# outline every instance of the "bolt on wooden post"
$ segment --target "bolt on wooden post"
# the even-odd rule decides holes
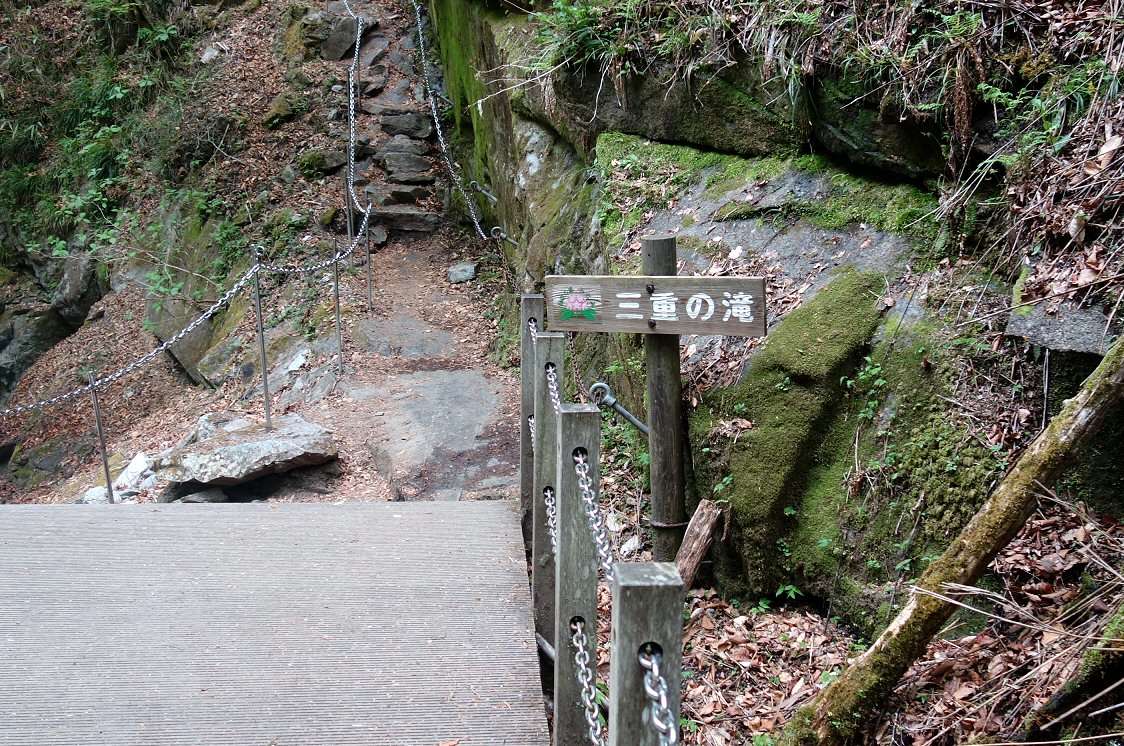
[[[554,620],[555,562],[550,536],[544,499],[544,489],[556,487],[558,453],[557,438],[557,415],[552,405],[546,375],[546,366],[553,365],[561,383],[564,368],[565,336],[558,333],[539,332],[536,343],[533,370],[535,433],[534,479],[532,493],[532,596],[536,619],[536,632],[558,649]]]
[[[555,712],[555,746],[586,746],[588,742],[588,727],[581,698],[581,687],[576,676],[575,650],[571,642],[571,623],[577,619],[583,620],[591,669],[596,672],[597,605],[598,563],[595,546],[584,510],[575,467],[575,456],[579,451],[584,454],[593,484],[599,484],[600,413],[596,405],[567,405],[562,406],[557,422],[557,467],[556,486],[558,547],[556,561],[555,625],[557,632],[554,690]]]
[[[658,652],[660,673],[667,685],[667,700],[672,728],[679,726],[684,587],[674,563],[618,563],[614,569],[612,623],[613,632],[610,671],[610,708],[609,722],[610,746],[660,746],[659,732],[651,724],[652,704],[645,691],[644,680],[646,671],[640,661],[641,653]]]
[[[686,526],[684,452],[682,387],[680,370],[679,333],[660,334],[659,321],[654,316],[647,321],[653,333],[643,337],[647,367],[647,387],[652,516],[651,521],[654,537],[653,558],[659,561],[670,561],[675,558]],[[642,239],[642,270],[645,275],[672,276],[677,274],[676,238],[672,236],[652,236]],[[649,298],[655,297],[656,287],[651,283],[646,289]]]
[[[544,328],[544,307],[542,294],[524,294],[521,298],[520,326],[521,330],[520,352],[521,368],[520,451],[520,493],[524,539],[529,543],[532,538],[532,493],[534,485],[534,434],[530,426],[534,414],[535,394],[536,346],[528,323],[533,320],[538,329]]]

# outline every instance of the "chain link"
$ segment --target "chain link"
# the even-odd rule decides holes
[[[644,671],[644,686],[645,694],[649,701],[649,705],[646,709],[646,721],[658,734],[660,746],[676,746],[678,739],[677,723],[669,705],[669,687],[660,670],[661,656],[653,652],[642,651],[639,655],[639,661]]]
[[[551,488],[546,488],[543,492],[543,502],[546,507],[546,527],[547,531],[551,536],[551,551],[555,554],[559,554],[559,515],[558,500],[555,499],[554,492]]]
[[[590,467],[586,455],[579,454],[574,457],[575,463],[575,472],[577,476],[583,507],[596,548],[599,563],[607,580],[611,582],[614,578],[613,559],[607,529],[598,504],[593,482],[590,473]]]
[[[530,437],[530,444],[532,451],[532,455],[534,455],[536,445],[535,442],[535,425],[536,421],[534,415],[528,416],[527,421]]]
[[[60,404],[88,393],[93,389],[110,385],[147,364],[169,349],[211,318],[237,295],[262,268],[274,273],[294,275],[320,271],[350,256],[365,239],[371,216],[371,207],[360,205],[355,195],[356,167],[356,90],[359,66],[359,53],[364,27],[364,18],[355,13],[348,0],[343,1],[349,15],[357,21],[353,56],[348,72],[348,127],[347,174],[348,212],[353,207],[364,215],[350,246],[343,252],[336,251],[332,257],[317,263],[295,267],[282,267],[261,260],[261,246],[255,246],[257,262],[207,310],[176,334],[148,353],[110,374],[60,395],[27,404],[0,410],[0,418],[14,416]],[[414,3],[420,17],[420,10]]]
[[[530,338],[533,344],[537,346],[538,335],[539,335],[536,319],[532,318],[527,321]]]
[[[312,264],[292,267],[284,267],[266,262],[260,258],[264,249],[259,245],[254,246],[254,250],[258,257],[258,262],[262,269],[275,273],[293,275],[317,272],[326,269],[336,262],[344,260],[352,254],[362,242],[369,223],[370,213],[366,212],[364,216],[356,235],[350,247],[341,252],[338,251],[326,259]]]
[[[547,364],[545,371],[549,394],[554,412],[560,415],[561,405],[562,407],[560,389],[556,367],[552,364]]]
[[[581,688],[581,699],[588,728],[590,741],[595,746],[605,746],[605,740],[602,732],[596,700],[596,687],[595,676],[590,666],[590,658],[588,650],[588,639],[585,632],[585,622],[576,620],[571,626],[571,644],[574,648],[574,660],[576,668],[576,677]]]
[[[435,89],[431,79],[431,70],[426,45],[422,10],[417,0],[412,0],[416,19],[418,40],[418,51],[423,82],[441,153],[441,157],[454,187],[464,202],[476,232],[480,238],[485,239],[489,237],[483,228],[476,204],[464,187],[459,169],[451,157],[442,124],[436,100]]]
[[[260,269],[256,264],[202,314],[173,336],[146,354],[114,372],[98,379],[91,384],[86,384],[60,395],[28,404],[17,406],[0,411],[0,417],[9,417],[63,403],[79,396],[89,393],[94,387],[101,388],[110,385],[147,364],[166,351],[212,317],[235,297],[247,284]]]

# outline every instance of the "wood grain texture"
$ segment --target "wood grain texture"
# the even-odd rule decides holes
[[[548,740],[531,619],[525,560],[514,501],[181,505],[182,504],[0,506],[0,744],[7,746],[423,746],[454,742],[464,746],[545,746]]]
[[[677,727],[680,708],[682,629],[684,587],[673,563],[617,563],[613,590],[612,621],[613,637],[610,667],[610,713],[609,720],[610,746],[659,746],[658,734],[645,718],[648,702],[643,686],[644,672],[638,657],[642,646],[654,642],[662,651],[661,672],[668,684],[669,704]]]
[[[529,427],[529,419],[534,415],[535,377],[535,344],[528,327],[528,321],[534,319],[540,329],[544,326],[544,303],[542,294],[524,294],[521,299],[520,322],[521,326],[520,347],[521,377],[520,436],[520,495],[522,514],[521,523],[525,540],[529,545],[533,540],[533,505],[532,494],[534,482],[534,466],[533,435]]]
[[[555,699],[555,746],[588,746],[588,729],[581,700],[581,690],[576,677],[575,650],[571,642],[570,623],[575,618],[584,619],[592,670],[596,670],[597,599],[598,563],[595,547],[581,498],[574,466],[573,453],[576,448],[585,448],[594,485],[599,484],[600,411],[597,405],[563,405],[558,422],[557,493],[558,503],[558,543],[555,608],[555,627],[559,634],[556,650],[554,689]]]
[[[716,503],[707,499],[701,499],[690,521],[675,559],[677,568],[686,588],[692,587],[699,568],[706,556],[712,544],[715,531],[722,516],[722,511]]]
[[[546,281],[547,318],[551,331],[604,332],[631,332],[649,334],[690,334],[759,337],[766,335],[767,316],[764,278],[755,277],[680,277],[654,273],[653,276],[601,276],[593,275],[547,276]],[[676,320],[669,318],[673,309]]]
[[[565,335],[540,332],[536,343],[534,372],[534,410],[536,422],[534,476],[532,495],[533,508],[532,567],[532,596],[535,612],[536,632],[557,648],[554,624],[555,560],[550,537],[543,495],[546,487],[554,487],[557,471],[557,416],[549,396],[545,370],[547,364],[553,364],[559,372],[560,383],[564,369]]]
[[[651,499],[651,523],[653,530],[653,559],[660,561],[674,561],[687,522],[685,503],[686,481],[682,432],[683,414],[682,387],[678,336],[657,334],[644,337],[647,377]],[[674,236],[647,237],[642,240],[642,269],[646,274],[658,276],[676,272],[676,242]]]

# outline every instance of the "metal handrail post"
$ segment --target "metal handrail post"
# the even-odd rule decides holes
[[[97,382],[93,373],[89,373],[89,378],[92,406],[99,443],[108,499],[109,504],[115,504],[112,480],[102,419],[99,399],[97,392]]]

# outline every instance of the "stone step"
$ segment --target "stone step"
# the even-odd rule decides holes
[[[371,184],[364,190],[370,197],[372,204],[380,206],[395,204],[411,204],[433,197],[433,190],[427,186],[415,184],[406,184],[388,183],[386,184]]]
[[[440,226],[442,219],[442,214],[431,212],[420,207],[408,205],[384,205],[373,208],[373,217],[381,221],[390,229],[402,231],[427,233],[436,231]]]
[[[405,184],[432,184],[435,180],[435,176],[432,171],[432,162],[426,157],[409,153],[400,153],[390,152],[381,160],[390,180]]]

